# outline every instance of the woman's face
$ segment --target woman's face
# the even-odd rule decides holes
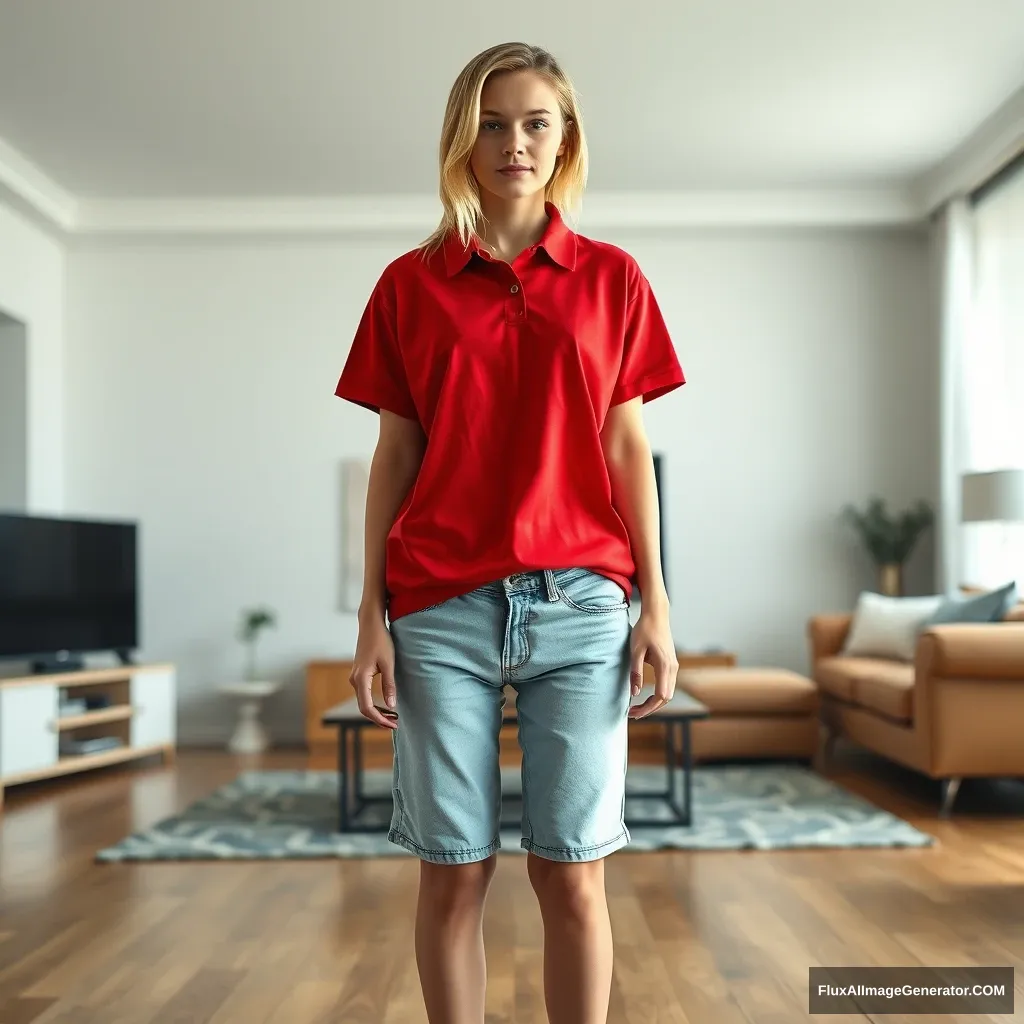
[[[556,92],[545,78],[531,71],[495,73],[486,82],[481,95],[481,110],[477,139],[470,157],[470,167],[480,187],[498,198],[509,200],[527,197],[544,190],[554,171],[556,160],[564,152],[563,125]]]

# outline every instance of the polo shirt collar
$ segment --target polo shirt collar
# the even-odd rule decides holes
[[[549,221],[537,246],[544,249],[550,258],[567,270],[573,270],[576,264],[577,244],[577,236],[565,223],[558,209],[551,202],[545,202],[545,208]],[[468,245],[464,245],[454,231],[446,241],[444,249],[445,266],[448,277],[453,276],[464,268],[474,254],[483,254],[484,250],[476,239],[472,239]]]

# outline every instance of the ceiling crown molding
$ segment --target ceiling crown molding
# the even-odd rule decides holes
[[[299,235],[317,237],[399,233],[425,237],[437,224],[442,210],[438,198],[426,195],[374,195],[313,198],[82,199],[69,193],[13,148],[0,140],[0,184],[70,238],[147,238]],[[911,188],[898,183],[891,186],[862,189],[793,189],[657,192],[588,192],[577,226],[584,232],[614,229],[655,231],[694,228],[795,227],[875,227],[921,223],[925,212]]]
[[[438,224],[442,209],[438,200],[426,195],[370,195],[332,198],[239,200],[235,199],[82,201],[74,229],[76,235],[95,237],[304,235],[333,236],[400,233],[426,237]],[[921,222],[921,212],[906,187],[867,190],[678,192],[674,193],[587,193],[578,223],[581,231],[616,229],[666,230],[690,228],[746,227],[849,227],[903,225]]]
[[[1024,150],[1024,86],[1003,104],[957,147],[948,157],[918,180],[915,190],[917,203],[927,215],[931,213],[953,196],[968,194],[981,185]]]
[[[77,202],[74,196],[56,183],[37,166],[0,138],[0,185],[7,191],[59,230],[66,232],[73,229],[77,213]]]

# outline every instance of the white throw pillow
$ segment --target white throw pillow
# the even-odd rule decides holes
[[[943,599],[942,595],[915,597],[891,597],[866,591],[859,596],[842,655],[887,658],[903,661],[913,661],[919,632],[924,621],[937,611]]]

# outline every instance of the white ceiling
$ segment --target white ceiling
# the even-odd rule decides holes
[[[409,0],[369,3],[340,0],[0,0],[0,139],[75,198],[324,197],[363,194],[435,194],[437,138],[448,88],[466,58],[495,41],[520,38],[551,48],[573,76],[581,94],[592,159],[591,188],[600,191],[863,188],[912,181],[940,162],[1024,83],[1024,0],[548,0],[521,0],[503,5],[470,0]]]

